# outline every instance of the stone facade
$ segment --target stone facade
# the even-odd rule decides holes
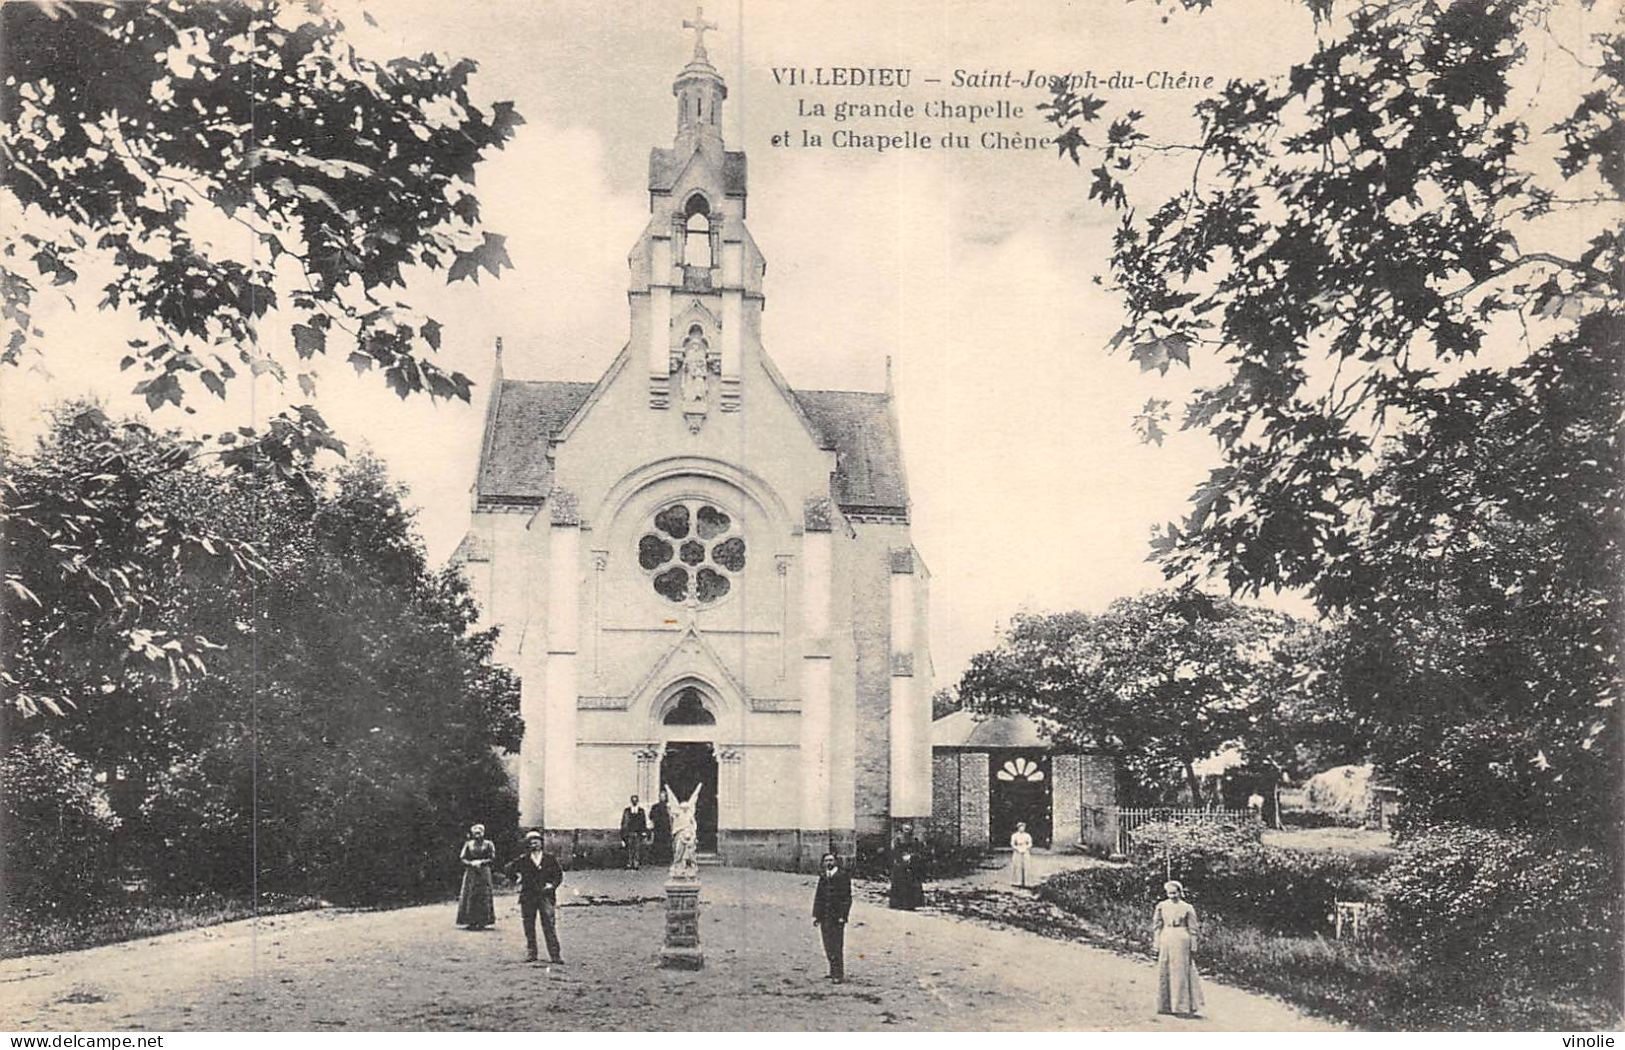
[[[700,813],[722,862],[808,869],[832,842],[849,852],[863,837],[882,841],[896,823],[930,814],[928,571],[914,549],[892,392],[793,390],[775,368],[759,338],[765,263],[746,226],[746,157],[723,146],[720,117],[728,89],[699,45],[672,87],[679,111],[674,145],[650,153],[648,224],[630,253],[630,339],[595,383],[509,380],[498,349],[469,535],[458,553],[488,623],[502,628],[498,656],[522,677],[523,748],[512,767],[523,824],[541,827],[558,854],[591,863],[612,859],[619,846],[618,818],[629,794],[653,802],[664,780],[688,776],[708,797]]]

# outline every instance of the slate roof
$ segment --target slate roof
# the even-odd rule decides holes
[[[491,558],[490,544],[485,538],[471,531],[465,535],[449,561],[454,565],[464,565],[474,562],[489,562]]]
[[[824,448],[834,448],[838,459],[832,494],[842,510],[868,510],[899,513],[907,510],[908,498],[899,439],[893,426],[889,395],[881,393],[842,391],[806,390],[792,392],[803,413],[822,436]]]
[[[656,147],[651,149],[649,165],[649,189],[655,192],[669,192],[688,164],[694,152]],[[731,197],[742,196],[746,194],[747,166],[745,153],[737,151],[724,151],[722,175],[725,195]]]
[[[548,457],[549,442],[580,407],[594,388],[595,383],[577,382],[503,380],[496,394],[497,403],[483,443],[477,481],[477,495],[482,500],[539,502],[545,498],[551,485],[551,464]]]
[[[903,514],[909,507],[900,448],[887,395],[880,393],[812,390],[791,392],[799,407],[820,438],[821,446],[835,451],[837,463],[830,494],[843,510]],[[549,442],[579,409],[596,384],[577,382],[504,380],[483,446],[477,480],[477,496],[482,500],[504,502],[541,502],[548,493],[551,482]]]

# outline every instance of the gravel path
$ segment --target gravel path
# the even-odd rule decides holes
[[[709,867],[703,871],[702,936],[707,968],[690,974],[655,967],[663,927],[662,872],[575,871],[567,877],[559,925],[566,963],[562,968],[525,963],[516,900],[499,896],[497,928],[476,934],[453,926],[454,904],[378,912],[318,911],[247,921],[70,953],[0,961],[0,1027],[37,1032],[129,1030],[888,1030],[1328,1030],[1332,1027],[1277,1000],[1207,982],[1208,1016],[1193,1021],[1158,1017],[1153,1013],[1154,973],[1145,964],[1085,945],[933,915],[888,911],[860,892],[848,934],[848,983],[830,986],[809,914],[813,880],[808,876]]]

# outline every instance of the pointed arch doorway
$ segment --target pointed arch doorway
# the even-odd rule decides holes
[[[715,853],[718,848],[719,807],[718,803],[719,771],[715,740],[702,738],[714,736],[716,719],[699,688],[687,687],[678,692],[668,704],[661,720],[665,740],[659,768],[659,783],[681,799],[687,799],[697,785],[704,785],[696,810],[698,850],[703,853]]]

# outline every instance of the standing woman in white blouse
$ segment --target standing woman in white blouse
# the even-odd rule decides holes
[[[1010,845],[1012,850],[1010,880],[1012,886],[1023,887],[1027,886],[1030,855],[1033,843],[1032,836],[1027,832],[1025,823],[1018,823],[1010,839]]]
[[[1169,881],[1163,886],[1168,898],[1155,905],[1152,928],[1158,954],[1158,1013],[1194,1016],[1204,1005],[1199,979],[1193,958],[1197,940],[1198,922],[1196,911],[1191,904],[1183,899],[1182,885],[1177,881]]]

